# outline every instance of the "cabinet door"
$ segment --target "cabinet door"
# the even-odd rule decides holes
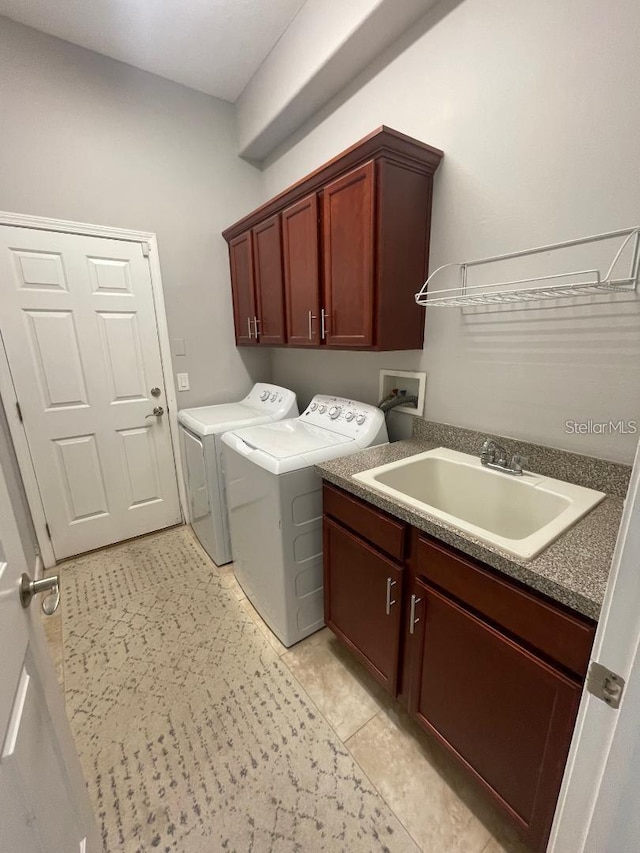
[[[411,711],[423,727],[433,733],[462,760],[509,813],[536,849],[543,849],[549,833],[577,712],[581,688],[573,681],[447,598],[417,580],[414,587],[419,600],[415,633],[409,636],[412,671],[409,701]]]
[[[254,269],[257,309],[257,323],[258,343],[263,344],[284,344],[286,340],[285,326],[281,228],[280,215],[275,215],[261,223],[253,229],[253,243]]]
[[[374,278],[374,163],[371,161],[326,186],[323,195],[323,251],[325,326],[326,344],[342,347],[365,347],[373,344]]]
[[[320,342],[320,309],[318,208],[317,195],[313,193],[285,210],[282,215],[283,241],[283,263],[285,288],[288,343],[300,346],[317,346]]]
[[[324,522],[324,576],[325,622],[356,654],[374,676],[392,695],[396,695],[397,687],[402,591],[402,569],[381,555],[364,542],[325,517]]]
[[[253,269],[253,258],[251,232],[247,231],[231,241],[229,245],[232,293],[236,344],[241,345],[256,344],[254,321],[256,314],[256,308]]]

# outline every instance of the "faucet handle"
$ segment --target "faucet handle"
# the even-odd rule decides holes
[[[529,462],[528,457],[518,454],[513,454],[511,462],[511,467],[512,469],[521,473],[523,469]]]

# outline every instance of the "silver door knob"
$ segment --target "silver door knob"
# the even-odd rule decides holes
[[[145,419],[155,416],[158,417],[164,415],[164,408],[161,406],[156,406],[151,413],[146,416],[145,415]]]
[[[150,392],[153,397],[159,397],[161,394],[161,389],[158,387],[154,387],[150,389]]]
[[[60,599],[60,580],[58,575],[53,576],[34,581],[30,577],[27,573],[23,573],[21,578],[20,589],[20,600],[23,607],[25,608],[29,607],[34,596],[39,593],[48,592],[42,603],[42,608],[44,613],[49,616],[55,613],[59,605]]]

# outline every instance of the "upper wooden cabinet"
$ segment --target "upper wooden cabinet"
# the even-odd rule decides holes
[[[283,229],[283,259],[286,305],[288,344],[300,346],[316,346],[320,344],[320,281],[318,235],[318,204],[317,195],[313,193],[285,209],[282,215]]]
[[[346,347],[371,347],[374,341],[374,225],[375,163],[371,161],[327,185],[323,193],[323,238],[324,306],[321,310],[321,334],[329,346]]]
[[[286,343],[284,299],[282,261],[282,234],[280,216],[271,217],[252,229],[253,262],[256,293],[257,316],[254,322],[256,341],[261,344],[277,345]]]
[[[230,240],[229,245],[234,321],[237,345],[254,345],[258,344],[277,345],[286,343],[282,259],[281,218],[277,214]]]
[[[229,244],[237,344],[285,344],[299,346],[387,350],[423,348],[424,309],[415,304],[414,296],[427,277],[433,176],[443,155],[442,151],[383,126],[222,233]],[[249,306],[235,293],[246,288],[245,270],[237,261],[238,241],[251,232],[253,236],[253,264],[251,273],[258,313],[248,318],[238,314]],[[266,271],[258,268],[257,234],[276,220],[281,223],[282,251],[279,271],[270,253]],[[267,296],[266,302],[276,305],[284,292],[284,334],[266,335],[260,292]]]
[[[236,341],[238,345],[250,345],[256,342],[254,334],[254,323],[256,315],[256,309],[251,232],[249,231],[236,237],[230,241],[229,246],[233,306]]]

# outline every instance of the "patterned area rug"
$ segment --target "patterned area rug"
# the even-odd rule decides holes
[[[415,851],[415,845],[302,689],[227,589],[187,528],[178,528],[69,562],[63,567],[64,603],[65,692],[68,713],[107,853],[158,851],[183,853],[325,851]]]

